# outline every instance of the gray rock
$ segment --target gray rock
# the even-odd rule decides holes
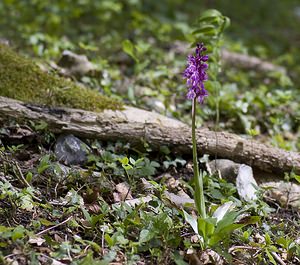
[[[49,175],[51,175],[53,179],[57,182],[64,182],[67,178],[71,171],[71,168],[62,164],[61,164],[58,162],[52,164],[51,165],[47,170],[46,168],[46,173]]]
[[[235,182],[237,175],[239,170],[240,164],[239,164],[227,159],[217,159],[215,160],[210,161],[212,162],[207,163],[207,167],[209,171],[211,174],[215,174],[216,172],[220,172],[222,178],[223,178],[231,182]]]
[[[0,38],[0,44],[3,45],[10,46],[10,41],[9,40],[4,38]]]
[[[165,116],[173,118],[172,112],[176,111],[176,109],[175,105],[171,103],[169,104],[167,109],[166,107],[162,100],[151,97],[146,97],[145,96],[144,101],[147,107],[149,107],[151,110],[161,114],[167,115]]]
[[[152,110],[156,111],[158,113],[165,113],[166,109],[164,103],[161,101],[157,99],[149,97],[150,98],[146,98],[145,101],[146,105]]]
[[[254,200],[258,199],[256,193],[258,184],[257,183],[253,176],[253,171],[251,167],[243,164],[239,164],[227,159],[218,159],[208,162],[206,165],[208,170],[210,174],[215,174],[213,173],[219,172],[223,178],[232,182],[235,183],[240,197],[246,201]],[[294,183],[281,181],[279,177],[265,172],[261,173],[256,171],[255,175],[260,182],[259,186],[267,189],[266,197],[274,200],[283,206],[290,206],[296,209],[300,210],[300,185]]]
[[[256,200],[257,198],[256,194],[257,188],[258,185],[253,176],[253,171],[251,167],[244,164],[241,164],[239,168],[238,174],[236,180],[236,185],[240,198],[245,200],[246,201]]]
[[[262,187],[267,189],[267,191],[266,196],[276,200],[282,207],[285,207],[290,206],[294,208],[299,210],[300,208],[300,185],[290,182],[286,182],[282,181],[276,182],[272,181],[274,182],[269,182],[261,184]]]
[[[56,143],[55,146],[55,154],[58,160],[66,165],[82,165],[87,162],[87,156],[91,151],[91,149],[83,142],[79,139],[72,135],[63,135],[58,138]]]
[[[57,64],[61,69],[61,74],[68,76],[74,76],[79,77],[85,75],[90,72],[96,69],[95,65],[91,63],[85,55],[79,55],[67,50],[63,51],[62,56]]]

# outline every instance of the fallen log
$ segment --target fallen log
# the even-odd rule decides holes
[[[221,53],[222,60],[226,63],[232,65],[242,68],[249,69],[254,69],[258,71],[267,72],[277,71],[286,74],[286,70],[285,68],[261,59],[257,57],[239,53],[233,52],[223,49]]]
[[[102,140],[122,140],[127,141],[133,145],[140,144],[145,141],[155,149],[165,145],[175,152],[186,153],[191,153],[191,128],[182,122],[151,112],[131,107],[126,107],[122,110],[115,111],[111,110],[106,110],[99,113],[76,109],[47,107],[30,104],[4,97],[0,97],[0,121],[8,117],[20,120],[30,120],[35,121],[42,120],[48,124],[48,129],[55,133],[71,133],[79,137],[94,138]],[[204,128],[201,128],[197,130],[197,146],[200,154],[207,154],[229,159],[239,163],[244,163],[266,172],[271,172],[279,174],[293,170],[296,174],[300,174],[300,154],[296,152],[291,152],[265,145],[256,141],[245,139],[235,134],[224,132],[214,132]]]
[[[286,74],[287,72],[285,68],[281,66],[272,63],[268,61],[262,59],[258,57],[240,53],[236,52],[229,51],[226,49],[222,49],[221,52],[221,60],[226,64],[245,69],[252,69],[263,72],[277,71]],[[177,41],[173,44],[172,48],[177,52],[181,54],[186,54],[190,52],[186,52],[192,49],[191,48],[188,43],[179,41]]]

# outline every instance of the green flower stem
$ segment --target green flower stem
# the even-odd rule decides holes
[[[197,147],[196,136],[195,123],[196,109],[197,99],[195,98],[193,99],[192,108],[192,134],[193,154],[193,168],[194,172],[195,190],[194,198],[196,206],[198,212],[202,218],[206,218],[206,213],[204,195],[202,173],[200,176],[199,171],[197,155]]]

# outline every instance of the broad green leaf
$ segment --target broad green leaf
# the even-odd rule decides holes
[[[103,214],[99,214],[97,215],[92,215],[91,218],[91,223],[93,227],[101,220],[102,220],[104,215]]]
[[[259,134],[257,130],[253,129],[248,129],[247,132],[250,136],[257,136]]]
[[[265,240],[267,245],[270,245],[272,242],[270,235],[267,233],[265,235]]]
[[[160,167],[160,164],[159,163],[155,161],[151,161],[150,166],[155,167]]]
[[[129,240],[125,238],[123,234],[118,234],[115,239],[117,240],[115,241],[119,244],[123,245],[127,245],[129,241]]]
[[[109,265],[109,263],[114,259],[106,259],[105,256],[103,260],[96,260],[93,258],[93,254],[90,252],[83,260],[78,263],[80,265]]]
[[[31,181],[33,176],[32,172],[29,171],[26,175],[26,180],[29,184]]]
[[[86,220],[87,221],[91,224],[92,224],[92,220],[90,215],[87,210],[83,207],[81,207],[81,209],[83,213]]]
[[[171,153],[170,149],[166,146],[160,146],[160,152],[161,152],[166,155],[170,154]]]
[[[128,165],[129,161],[130,160],[126,157],[124,157],[121,159],[118,160],[120,161],[122,165]]]
[[[0,225],[0,233],[8,232],[12,230],[12,228],[10,227],[8,227]]]
[[[243,239],[245,240],[249,240],[250,234],[248,231],[244,231],[243,234]]]
[[[215,26],[211,25],[203,25],[201,26],[199,27],[201,28],[198,28],[191,33],[194,34],[200,34],[198,33],[209,34],[213,35],[217,34],[217,30],[216,30]]]
[[[215,199],[220,199],[218,200],[224,199],[224,195],[221,193],[219,189],[212,188],[210,191],[210,192],[209,196]]]
[[[0,248],[6,248],[8,245],[8,243],[4,242],[0,242]]]
[[[300,183],[300,175],[294,175],[295,180],[299,183]]]
[[[46,226],[50,226],[55,225],[55,223],[43,218],[40,218],[39,221],[42,225]]]
[[[38,167],[38,173],[41,174],[42,173],[50,167],[50,165],[42,165]]]
[[[154,166],[147,164],[149,165],[144,166],[139,169],[139,172],[141,176],[149,176],[154,175],[156,171],[155,167],[152,167]]]
[[[209,241],[209,245],[212,246],[216,245],[218,243],[223,239],[227,237],[235,230],[244,227],[242,226],[246,226],[243,224],[231,224],[225,227],[220,231],[215,231],[213,235],[211,237]]]
[[[20,199],[21,203],[21,209],[28,210],[26,211],[31,211],[34,207],[33,203],[32,198],[29,194],[25,194],[27,195],[22,195]]]
[[[207,219],[202,218],[198,218],[198,230],[200,235],[203,236],[204,240],[204,241],[208,241],[209,237],[214,233],[215,229],[216,218],[205,218]]]
[[[45,155],[41,160],[39,165],[38,168],[38,173],[40,174],[44,172],[45,170],[49,168],[51,164],[50,159],[50,155]]]
[[[133,169],[133,167],[129,164],[126,165],[122,164],[122,167],[127,171],[131,169]]]
[[[225,16],[222,18],[225,20],[224,23],[224,29],[228,28],[230,26],[230,22],[231,23],[229,18]]]
[[[222,219],[223,220],[220,220],[217,224],[216,231],[217,233],[221,231],[224,228],[231,224],[235,224],[234,223],[237,217],[241,212],[231,211],[232,212],[227,212]]]
[[[172,258],[176,265],[188,265],[188,263],[186,263],[183,259],[183,258],[178,252],[177,250],[173,255]]]
[[[143,162],[144,160],[143,156],[142,158],[137,159],[135,162],[135,166],[137,166]]]
[[[139,239],[139,243],[144,243],[149,241],[153,238],[155,234],[154,232],[147,229],[143,229],[140,233]]]
[[[86,244],[87,242],[89,246],[90,245],[98,254],[100,252],[102,248],[95,242],[87,240],[85,240]]]
[[[130,156],[129,160],[132,165],[135,165],[136,161],[131,157]]]
[[[26,231],[26,230],[23,226],[19,225],[21,226],[17,226],[12,232],[12,240],[15,241],[18,239],[22,238],[22,236],[23,238]]]
[[[89,44],[86,44],[82,42],[79,42],[79,47],[85,50],[92,51],[98,51],[99,49],[99,47]]]
[[[190,224],[192,228],[197,235],[199,235],[198,231],[198,227],[197,220],[194,218],[189,214],[185,211],[183,210],[185,221]]]
[[[283,238],[285,237],[279,237],[281,238],[277,238],[276,241],[277,244],[285,248],[287,248],[287,239]]]
[[[218,232],[215,233],[218,234],[222,237],[231,233],[235,230],[241,228],[245,226],[245,224],[230,224],[224,227],[223,228],[223,229],[218,231]]]
[[[217,208],[213,215],[213,217],[217,218],[217,222],[221,221],[229,210],[233,207],[233,203],[234,202],[231,201],[227,202]]]
[[[138,62],[138,58],[135,56],[134,51],[134,46],[130,40],[124,40],[122,43],[122,47],[124,52],[125,52],[129,55],[137,62]]]
[[[124,40],[122,43],[123,50],[127,53],[127,54],[132,55],[134,50],[134,46],[130,40]]]
[[[198,21],[201,22],[205,21],[214,22],[218,20],[218,19],[222,17],[222,15],[218,10],[214,9],[209,9],[204,12],[203,12]]]
[[[115,241],[111,236],[110,238],[109,234],[105,234],[104,237],[105,240],[110,247],[113,247],[115,245]]]
[[[278,252],[279,251],[277,247],[274,245],[269,245],[268,248],[269,251],[274,252]]]
[[[248,217],[247,217],[241,220],[239,223],[241,223],[245,225],[254,224],[260,221],[261,219],[261,217],[259,216],[250,216]]]

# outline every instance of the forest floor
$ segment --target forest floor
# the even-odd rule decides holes
[[[238,209],[244,209],[240,217],[234,222],[239,228],[230,233],[225,233],[209,248],[201,252],[199,241],[182,211],[183,209],[195,216],[195,209],[191,201],[193,191],[190,185],[193,174],[190,157],[174,157],[165,146],[160,152],[148,150],[142,153],[132,149],[125,143],[108,143],[95,140],[81,139],[91,148],[88,154],[81,150],[75,150],[76,158],[72,157],[72,144],[65,149],[58,146],[62,140],[38,124],[25,125],[7,124],[2,128],[6,132],[0,152],[0,189],[1,193],[0,202],[1,207],[0,232],[1,259],[4,264],[166,264],[299,264],[299,230],[299,210],[281,206],[275,201],[262,196],[266,191],[261,190],[261,196],[255,201],[246,203],[240,200],[235,184],[219,178],[218,174],[205,175],[205,191],[209,211],[214,211],[219,204],[228,201],[233,201]],[[73,163],[72,159],[80,159],[78,152],[83,152],[84,156],[80,166],[62,165]],[[59,150],[63,150],[65,157],[58,162]]]
[[[116,141],[90,139],[55,133],[45,121],[18,120],[0,116],[0,264],[19,265],[36,264],[71,265],[172,264],[180,265],[189,264],[300,264],[300,217],[299,208],[288,190],[274,197],[268,188],[259,187],[255,200],[245,200],[241,198],[234,179],[223,177],[222,172],[212,172],[208,167],[209,162],[223,157],[201,154],[200,165],[204,180],[204,191],[208,215],[214,217],[196,221],[197,214],[193,201],[195,188],[193,178],[192,155],[175,153],[167,146],[162,145],[158,151],[145,141],[139,149],[120,138]],[[0,52],[7,43],[20,54],[25,54],[28,58],[17,62],[17,74],[26,62],[34,62],[36,66],[27,70],[38,69],[34,76],[25,75],[16,82],[10,74],[0,74],[0,95],[23,99],[26,84],[28,96],[34,96],[38,105],[52,103],[53,95],[63,95],[61,101],[70,107],[85,103],[85,108],[90,109],[98,103],[103,107],[105,98],[117,109],[124,104],[161,114],[191,125],[191,102],[186,99],[187,87],[182,77],[196,20],[206,8],[216,8],[231,19],[231,26],[224,32],[222,70],[217,77],[221,87],[216,92],[209,80],[206,87],[209,93],[206,102],[197,109],[197,127],[231,132],[253,141],[258,141],[284,150],[300,153],[300,59],[299,31],[300,25],[299,0],[286,1],[274,0],[270,8],[270,1],[203,1],[196,9],[194,1],[152,1],[82,1],[71,3],[67,0],[53,1],[51,6],[45,1],[21,1],[0,1]],[[300,177],[292,171],[270,176],[276,182],[299,187]],[[37,83],[42,73],[50,73],[53,87],[43,86],[45,94],[37,92]],[[76,96],[61,87],[57,77],[67,79],[63,83],[74,87]],[[78,63],[63,61],[64,55],[73,53],[80,58]],[[226,213],[220,220],[214,215],[220,207],[228,207]],[[4,61],[0,59],[0,73],[8,73]],[[80,95],[77,87],[86,87],[90,91]]]

